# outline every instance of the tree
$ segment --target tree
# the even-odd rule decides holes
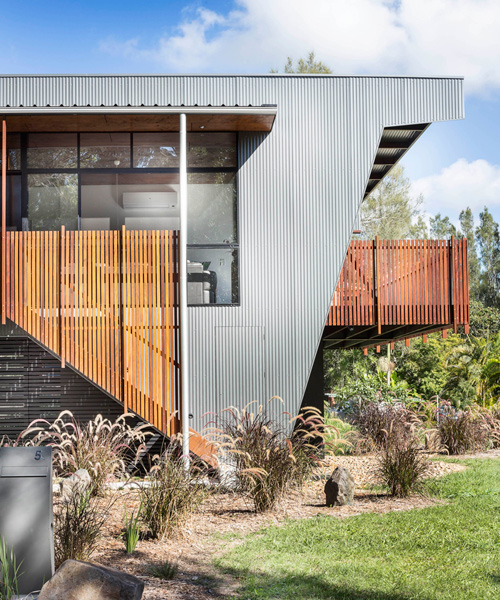
[[[476,240],[475,233],[474,218],[470,207],[468,207],[459,214],[460,228],[459,236],[467,238],[468,242],[469,279],[469,287],[471,298],[477,299],[479,290],[480,272],[480,266],[476,248]]]
[[[426,237],[426,228],[420,208],[423,201],[421,196],[416,198],[411,195],[410,180],[405,174],[404,169],[401,165],[396,165],[378,186],[364,201],[361,208],[361,225],[364,237],[372,239],[378,236],[383,239],[404,239],[417,237]]]
[[[481,267],[481,272],[479,280],[478,297],[486,306],[500,306],[500,238],[499,227],[486,207],[480,214],[480,223],[476,230],[476,237],[479,250],[479,256]]]
[[[330,74],[333,72],[330,68],[320,61],[316,60],[315,54],[312,50],[308,55],[306,59],[300,58],[295,67],[291,57],[288,57],[284,67],[284,72],[290,74],[296,73],[297,74]],[[276,73],[279,71],[272,69],[271,73]]]
[[[429,224],[430,222],[430,239],[447,239],[453,236],[457,236],[457,231],[455,226],[451,222],[448,216],[442,217],[440,213],[439,213],[433,217],[430,217]]]

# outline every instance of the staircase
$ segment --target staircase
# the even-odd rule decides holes
[[[180,332],[178,266],[178,233],[174,231],[76,231],[66,232],[64,228],[60,231],[6,232],[4,315],[60,358],[63,367],[67,364],[121,403],[125,411],[132,411],[167,436],[180,431]]]

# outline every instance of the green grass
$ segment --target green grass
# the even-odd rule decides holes
[[[366,514],[342,520],[331,517],[318,517],[310,520],[292,521],[281,527],[272,527],[250,536],[218,561],[218,566],[239,578],[242,586],[241,597],[247,600],[261,599],[404,600],[487,600],[500,598],[500,460],[466,461],[469,470],[447,476],[433,485],[433,493],[446,501],[444,505],[435,505],[426,509],[382,515]]]

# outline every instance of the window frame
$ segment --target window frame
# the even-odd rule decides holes
[[[130,138],[130,166],[121,168],[81,167],[81,133],[105,134],[110,132],[101,131],[89,132],[76,132],[77,140],[77,168],[41,168],[28,168],[28,140],[30,134],[70,134],[75,132],[61,131],[45,132],[31,131],[29,132],[10,132],[15,135],[20,135],[21,168],[16,170],[7,170],[7,175],[21,175],[21,231],[25,219],[28,219],[28,175],[61,173],[62,174],[77,174],[77,199],[78,231],[81,226],[82,202],[81,194],[82,190],[81,173],[105,174],[164,173],[180,173],[180,167],[134,167],[134,134],[151,133],[147,131],[136,131],[132,132],[120,131],[111,133],[127,133]],[[187,244],[187,249],[224,249],[237,251],[236,270],[236,276],[233,284],[232,299],[237,295],[237,300],[230,303],[189,304],[188,307],[234,307],[241,306],[241,297],[240,256],[241,248],[240,231],[239,184],[239,174],[240,160],[239,153],[240,145],[239,132],[230,132],[235,134],[236,157],[235,166],[229,167],[187,167],[187,173],[229,173],[234,174],[235,181],[236,203],[235,209],[236,241],[228,244]],[[216,134],[229,132],[206,132]],[[200,132],[188,132],[188,136],[192,133],[202,133]]]

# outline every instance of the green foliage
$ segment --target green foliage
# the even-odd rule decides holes
[[[364,201],[361,208],[361,222],[363,237],[373,240],[377,235],[382,239],[402,239],[418,237],[426,237],[426,233],[423,229],[422,221],[417,219],[421,216],[422,197],[412,197],[411,192],[411,183],[402,166],[396,165],[377,187]]]
[[[489,432],[487,424],[481,414],[475,410],[470,409],[463,411],[459,411],[451,410],[440,416],[438,428],[442,443],[450,454],[460,454],[464,453],[485,450],[488,444],[488,436]]]
[[[92,493],[92,488],[87,490],[74,486],[71,491],[56,503],[54,513],[54,547],[56,568],[67,559],[82,560],[88,560],[95,550],[100,537],[102,529],[109,515],[114,500],[111,496],[105,500],[98,498]]]
[[[380,402],[369,402],[361,407],[359,411],[354,415],[354,421],[361,433],[371,440],[376,447],[383,448],[394,445],[403,445],[407,443],[415,437],[415,429],[421,424],[413,411],[399,404],[393,405]]]
[[[500,333],[500,308],[486,306],[477,300],[471,299],[470,302],[470,336],[486,338],[493,335]]]
[[[136,513],[132,512],[129,520],[126,509],[125,507],[124,520],[124,530],[123,537],[126,549],[127,554],[131,554],[134,552],[138,542],[140,534],[140,518],[141,506]]]
[[[202,482],[204,473],[200,471],[200,467],[192,462],[187,470],[181,451],[179,443],[175,438],[171,438],[171,442],[164,453],[153,458],[153,463],[149,471],[149,485],[141,486],[140,491],[142,510],[141,517],[152,538],[162,540],[174,533],[198,507],[208,494],[208,488]]]
[[[430,217],[429,221],[430,229],[430,239],[448,239],[452,236],[457,236],[457,231],[455,226],[451,222],[448,216],[442,217],[440,213],[439,213],[433,217]]]
[[[126,422],[130,415],[122,415],[112,422],[99,414],[93,419],[84,424],[79,423],[69,411],[63,411],[54,422],[50,423],[42,418],[33,421],[20,437],[27,440],[26,445],[51,446],[53,450],[54,468],[58,475],[65,476],[81,469],[86,469],[92,478],[94,494],[103,494],[106,481],[110,478],[124,476],[128,465],[133,462],[143,448],[148,434],[149,425],[133,426]]]
[[[12,548],[8,549],[4,539],[0,537],[0,600],[10,600],[18,595],[18,580],[22,572],[20,572],[21,564],[17,564],[17,559]]]
[[[407,497],[416,492],[422,492],[424,488],[424,480],[429,471],[429,462],[422,453],[417,439],[413,436],[409,438],[401,434],[401,430],[397,430],[388,436],[387,443],[379,455],[378,460],[378,476],[381,482],[388,487],[392,496],[403,498]]]
[[[178,564],[170,561],[166,560],[163,562],[158,564],[152,565],[148,568],[149,573],[155,577],[165,580],[170,580],[174,578],[178,571]]]
[[[290,489],[300,488],[309,474],[318,462],[318,452],[325,444],[325,435],[336,438],[333,427],[325,425],[317,410],[306,408],[303,414],[294,418],[295,428],[291,436],[288,432],[289,423],[278,422],[269,417],[264,406],[252,403],[240,410],[234,407],[221,412],[218,431],[219,439],[217,443],[220,450],[233,465],[239,490],[250,498],[257,513],[273,509]],[[283,420],[289,420],[289,415],[283,413]],[[254,404],[255,412],[251,411]]]
[[[486,207],[479,215],[480,223],[476,230],[476,238],[479,251],[480,263],[482,268],[479,278],[478,298],[487,306],[495,306],[500,308],[500,236],[499,227]]]
[[[450,600],[492,600],[498,597],[500,568],[498,553],[500,522],[500,460],[495,460],[466,461],[467,469],[435,481],[431,492],[446,501],[421,510],[399,511],[382,514],[367,513],[343,519],[335,518],[329,515],[293,521],[246,536],[242,542],[230,547],[225,555],[218,561],[218,565],[238,577],[241,584],[240,597],[250,600],[264,600],[306,598],[310,600]]]
[[[445,365],[449,373],[450,383],[457,383],[462,384],[466,382],[474,391],[476,400],[484,406],[494,404],[499,397],[500,379],[500,333],[486,338],[478,338],[471,336],[461,344],[452,347],[445,357]]]
[[[284,72],[290,74],[330,74],[333,72],[330,68],[320,61],[316,60],[315,53],[311,51],[306,58],[300,58],[295,67],[292,58],[288,57],[287,61],[284,68]],[[277,73],[276,69],[270,72]]]
[[[478,298],[480,271],[480,265],[478,255],[476,248],[476,238],[475,233],[474,218],[470,207],[468,207],[459,214],[460,228],[459,236],[467,238],[468,242],[469,281],[470,295],[472,300]]]

